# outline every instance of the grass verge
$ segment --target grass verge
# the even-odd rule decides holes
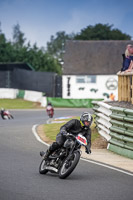
[[[0,99],[0,108],[11,109],[34,109],[41,108],[40,105],[40,103],[28,101],[21,99]]]

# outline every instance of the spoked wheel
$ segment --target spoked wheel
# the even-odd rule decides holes
[[[40,166],[39,167],[39,173],[41,174],[45,174],[49,171],[46,169],[46,161],[43,159],[41,162]]]
[[[69,161],[65,160],[59,172],[59,178],[64,179],[70,175],[75,168],[79,161],[80,157],[80,153],[77,151],[78,152],[74,152],[74,154],[73,154],[71,159]]]

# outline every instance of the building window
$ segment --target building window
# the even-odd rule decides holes
[[[76,79],[76,83],[85,83],[85,76],[77,76]]]
[[[76,83],[96,83],[96,76],[95,75],[92,75],[88,76],[76,76]]]
[[[92,75],[88,76],[86,76],[87,83],[96,83],[96,76]]]

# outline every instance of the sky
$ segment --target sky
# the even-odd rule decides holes
[[[133,0],[109,0],[111,1],[103,0],[0,0],[0,14],[1,30],[5,35],[7,40],[12,40],[13,32],[13,27],[18,24],[20,25],[20,29],[24,34],[25,38],[27,39],[26,42],[30,42],[32,46],[35,42],[38,47],[46,47],[47,42],[49,42],[52,35],[55,36],[57,32],[61,31],[65,31],[66,34],[76,33],[80,33],[80,31],[90,25],[94,26],[99,23],[113,25],[113,28],[116,28],[120,30],[124,33],[128,34],[133,38]]]

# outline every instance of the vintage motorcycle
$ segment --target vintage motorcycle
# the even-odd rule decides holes
[[[86,148],[87,142],[87,141],[85,137],[80,134],[79,134],[76,136],[75,136],[71,134],[67,134],[65,143],[64,144],[62,147],[54,152],[45,160],[43,155],[43,158],[39,167],[39,173],[41,174],[45,174],[48,172],[54,173],[58,174],[59,178],[64,179],[70,175],[73,171],[77,165],[79,161],[81,154],[81,149],[80,151],[81,146],[85,146]]]

